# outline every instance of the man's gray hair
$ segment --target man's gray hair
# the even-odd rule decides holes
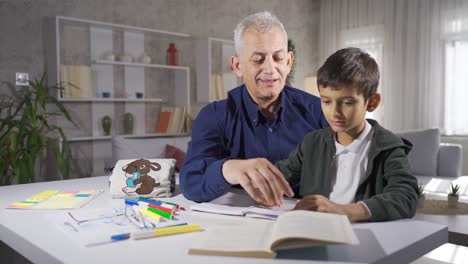
[[[257,32],[261,33],[265,33],[271,31],[275,27],[279,28],[283,33],[286,41],[286,43],[288,39],[287,34],[282,23],[278,19],[278,18],[271,13],[267,11],[263,11],[248,16],[241,21],[237,26],[234,31],[234,39],[235,49],[238,56],[242,47],[242,38],[245,31],[249,28],[254,28]]]

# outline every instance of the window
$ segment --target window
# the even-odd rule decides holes
[[[459,9],[449,10],[443,13],[442,38],[445,43],[445,59],[444,90],[445,94],[444,99],[444,133],[450,135],[468,135],[468,120],[466,116],[468,108],[467,106],[468,92],[468,8],[457,8]]]
[[[445,101],[444,122],[445,134],[468,134],[468,120],[466,116],[468,108],[467,106],[468,94],[468,39],[463,40],[450,40],[446,41],[445,50]]]

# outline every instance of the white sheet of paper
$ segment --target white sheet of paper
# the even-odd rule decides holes
[[[123,208],[92,208],[90,209],[82,209],[70,211],[61,211],[53,214],[49,214],[45,216],[48,220],[52,222],[63,232],[75,242],[83,246],[91,246],[111,242],[111,235],[134,232],[139,230],[137,226],[130,222],[123,214]],[[79,223],[71,218],[69,212],[73,215],[73,217],[81,222]],[[84,220],[89,219],[89,221]]]

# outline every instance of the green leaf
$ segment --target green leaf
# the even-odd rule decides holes
[[[48,87],[46,79],[46,74],[44,73],[39,80],[35,80],[30,82],[28,87],[17,90],[15,86],[10,83],[2,83],[11,90],[11,96],[0,96],[0,185],[10,184],[13,182],[24,183],[36,181],[35,168],[36,162],[42,169],[42,160],[45,156],[47,145],[51,144],[52,153],[57,162],[62,177],[68,177],[71,165],[71,152],[66,138],[61,127],[50,123],[49,117],[54,116],[62,116],[69,122],[77,126],[66,109],[57,98],[50,95],[49,89],[60,89],[60,87]],[[50,112],[49,107],[55,105],[59,111]]]

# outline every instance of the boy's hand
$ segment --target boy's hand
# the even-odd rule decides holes
[[[256,202],[269,207],[277,205],[281,205],[284,194],[291,198],[294,194],[291,188],[281,172],[271,163],[267,159],[261,158],[254,158],[256,159],[240,160],[227,160],[222,167],[222,173],[227,182],[234,185],[239,183],[244,189]]]
[[[368,212],[366,207],[360,203],[346,204],[347,205],[338,204],[333,202],[327,198],[321,195],[309,195],[303,197],[295,206],[294,210],[307,210],[320,212],[331,213],[346,215],[352,223],[353,222],[367,220],[370,218],[369,212]]]
[[[342,205],[333,202],[327,198],[321,195],[307,195],[309,196],[304,196],[296,205],[294,209],[295,210],[305,210],[321,212],[329,213],[342,214],[346,214],[345,210],[342,207]]]

